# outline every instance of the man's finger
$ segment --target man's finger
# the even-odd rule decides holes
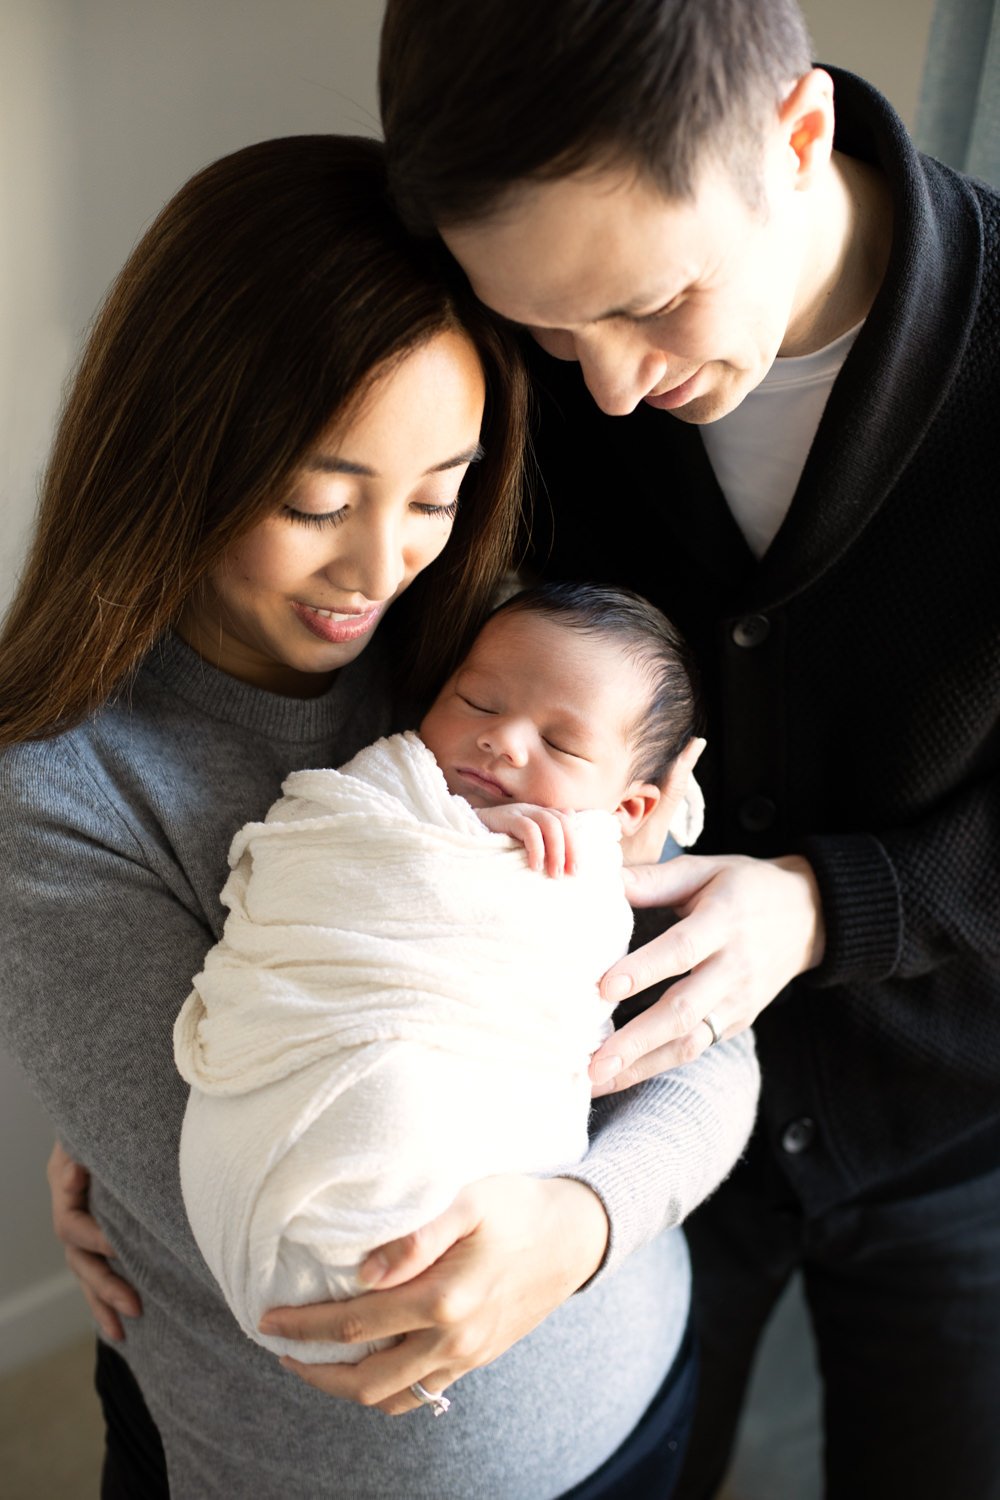
[[[612,1086],[618,1090],[662,1070],[649,1059],[668,1058],[671,1067],[693,1060],[705,1046],[706,1038],[696,1035],[707,1005],[700,997],[700,987],[680,982],[669,988],[659,1000],[608,1038],[591,1060],[590,1077],[596,1086]]]
[[[624,957],[611,967],[602,978],[600,988],[603,997],[615,1003],[652,986],[686,974],[710,957],[719,947],[722,937],[718,921],[709,910],[697,909],[649,942]],[[607,1042],[602,1050],[609,1050]]]
[[[65,1215],[54,1215],[54,1223],[58,1237],[77,1248],[95,1255],[110,1259],[115,1257],[114,1249],[96,1222],[87,1211],[73,1208],[66,1211]]]
[[[672,907],[687,903],[708,881],[717,869],[716,861],[707,856],[680,854],[664,862],[626,866],[623,873],[627,898],[633,907],[640,908],[661,906]]]

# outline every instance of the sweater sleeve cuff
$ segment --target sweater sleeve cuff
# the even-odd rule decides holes
[[[803,977],[809,985],[828,986],[859,980],[881,980],[891,975],[898,965],[902,944],[902,907],[897,877],[889,856],[881,842],[871,834],[817,837],[804,839],[797,850],[810,862],[816,878],[822,903],[826,939],[823,963]]]

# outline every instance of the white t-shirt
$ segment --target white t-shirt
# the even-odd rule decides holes
[[[758,559],[765,553],[787,514],[831,388],[861,328],[861,322],[832,343],[808,355],[776,359],[763,380],[734,411],[701,429],[708,457],[730,509],[751,550]]]

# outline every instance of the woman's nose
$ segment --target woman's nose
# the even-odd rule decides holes
[[[396,593],[406,576],[406,560],[401,528],[391,519],[374,519],[366,525],[357,528],[350,540],[350,550],[346,555],[341,551],[330,561],[329,570],[340,589],[360,595],[368,602],[379,603],[389,599]]]

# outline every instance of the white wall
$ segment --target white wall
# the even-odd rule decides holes
[[[920,84],[926,53],[934,0],[800,0],[812,37],[814,58],[825,63],[842,66],[867,78],[887,95],[909,127],[914,128]]]
[[[272,135],[314,131],[377,132],[374,80],[380,0],[155,0],[2,0],[0,19],[0,139],[4,143],[0,185],[0,477],[0,609],[9,598],[32,514],[36,487],[61,389],[95,305],[139,233],[164,201],[195,169],[232,148]],[[82,1327],[82,1304],[69,1297],[60,1253],[50,1236],[43,1168],[51,1131],[8,1060],[0,1056],[0,1372]],[[805,0],[817,57],[862,71],[887,92],[910,122],[913,118],[932,0]]]

